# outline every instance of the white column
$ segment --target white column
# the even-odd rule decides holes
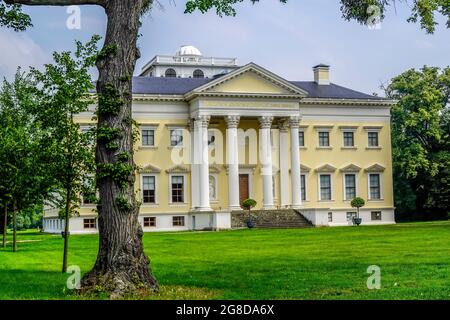
[[[289,190],[290,192],[289,173],[289,157],[286,156],[289,154],[289,143],[288,122],[284,119],[279,122],[279,142],[280,148],[279,152],[280,174],[280,182],[281,204],[282,207],[287,207],[291,205],[290,201],[290,197]]]
[[[190,120],[189,124],[190,136],[190,150],[191,154],[190,158],[191,164],[191,210],[196,210],[199,206],[199,188],[198,190],[199,182],[199,165],[195,158],[198,151],[196,140],[197,135],[196,130],[197,132],[196,126],[194,120]]]
[[[291,171],[292,193],[292,208],[296,209],[300,208],[302,203],[301,196],[300,158],[299,153],[299,126],[300,116],[292,116],[289,121],[290,125],[291,137]]]
[[[238,132],[237,128],[239,123],[240,117],[235,115],[225,116],[225,120],[227,124],[227,154],[228,176],[229,207],[230,211],[237,210],[241,210],[240,206],[239,189],[239,168],[238,145]]]
[[[273,118],[272,116],[263,116],[259,118],[260,126],[260,162],[262,167],[263,185],[263,209],[274,209],[273,186],[272,173],[273,175],[272,160],[271,135],[270,135]]]
[[[210,117],[208,116],[198,116],[195,121],[196,129],[198,132],[195,142],[199,145],[199,156],[197,160],[199,160],[199,182],[200,196],[199,205],[197,209],[200,211],[212,211],[210,206],[209,191],[209,167],[208,132],[208,128]]]

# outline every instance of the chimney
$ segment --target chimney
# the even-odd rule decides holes
[[[322,85],[329,85],[330,83],[330,79],[329,75],[330,67],[329,65],[321,64],[320,64],[313,67],[314,76],[314,80],[317,84]]]

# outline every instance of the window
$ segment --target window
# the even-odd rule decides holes
[[[173,219],[173,226],[185,226],[185,217],[183,216],[174,216]]]
[[[382,215],[381,211],[372,211],[371,214],[371,220],[373,221],[382,220]]]
[[[183,130],[181,129],[174,129],[170,130],[170,140],[171,138],[170,145],[173,146],[182,146],[183,144]]]
[[[369,174],[369,187],[370,199],[381,199],[380,177],[380,174]]]
[[[354,174],[345,174],[344,178],[345,180],[345,200],[351,200],[356,197],[356,175]]]
[[[347,147],[353,147],[354,145],[354,132],[344,132],[343,134],[344,142],[344,146]]]
[[[371,147],[378,147],[379,145],[379,136],[378,132],[368,132],[368,146]]]
[[[319,132],[319,146],[322,147],[328,147],[330,146],[329,139],[329,132],[327,131],[321,131],[323,132]]]
[[[320,175],[320,200],[331,200],[331,175],[329,174],[324,174]]]
[[[96,219],[83,219],[83,225],[84,229],[96,229]]]
[[[328,212],[328,222],[333,222],[333,213],[332,212]]]
[[[143,221],[144,223],[144,227],[156,227],[156,217],[144,217]]]
[[[156,203],[156,181],[155,176],[143,176],[143,182],[142,180],[143,186],[143,203]]]
[[[142,129],[142,145],[145,146],[154,146],[154,129]]]
[[[354,220],[352,219],[357,217],[357,213],[355,212],[348,212],[347,211],[346,216],[347,221],[352,221]]]
[[[171,179],[171,197],[172,203],[184,203],[184,176],[172,176]]]
[[[301,177],[301,199],[304,201],[306,201],[306,176],[302,174]]]
[[[204,78],[204,72],[202,70],[198,69],[196,69],[193,73],[193,77],[196,78]]]
[[[300,147],[304,147],[305,146],[304,131],[299,131],[299,145]]]
[[[166,70],[165,73],[165,77],[177,77],[177,73],[176,72],[173,68],[170,68]]]

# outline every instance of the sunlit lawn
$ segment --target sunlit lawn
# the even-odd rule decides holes
[[[162,287],[161,294],[148,298],[165,299],[450,299],[450,222],[400,224],[388,226],[261,230],[249,230],[218,232],[152,233],[144,236],[146,251],[151,258],[153,270]],[[0,249],[0,299],[73,299],[77,297],[64,289],[67,276],[60,273],[63,239],[58,235],[48,235],[35,232],[19,233],[18,253],[12,253],[10,242],[6,249]],[[69,265],[79,265],[84,273],[94,264],[97,249],[97,235],[75,235],[70,237],[70,250]],[[366,283],[368,275],[366,271],[371,264],[381,267],[381,290],[368,290]]]

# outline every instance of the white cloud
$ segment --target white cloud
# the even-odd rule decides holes
[[[25,34],[18,33],[7,30],[0,30],[0,75],[2,79],[3,77],[10,78],[15,74],[17,67],[21,66],[24,69],[28,69],[29,66],[33,66],[38,67],[51,60],[51,56],[44,51],[37,43]]]

